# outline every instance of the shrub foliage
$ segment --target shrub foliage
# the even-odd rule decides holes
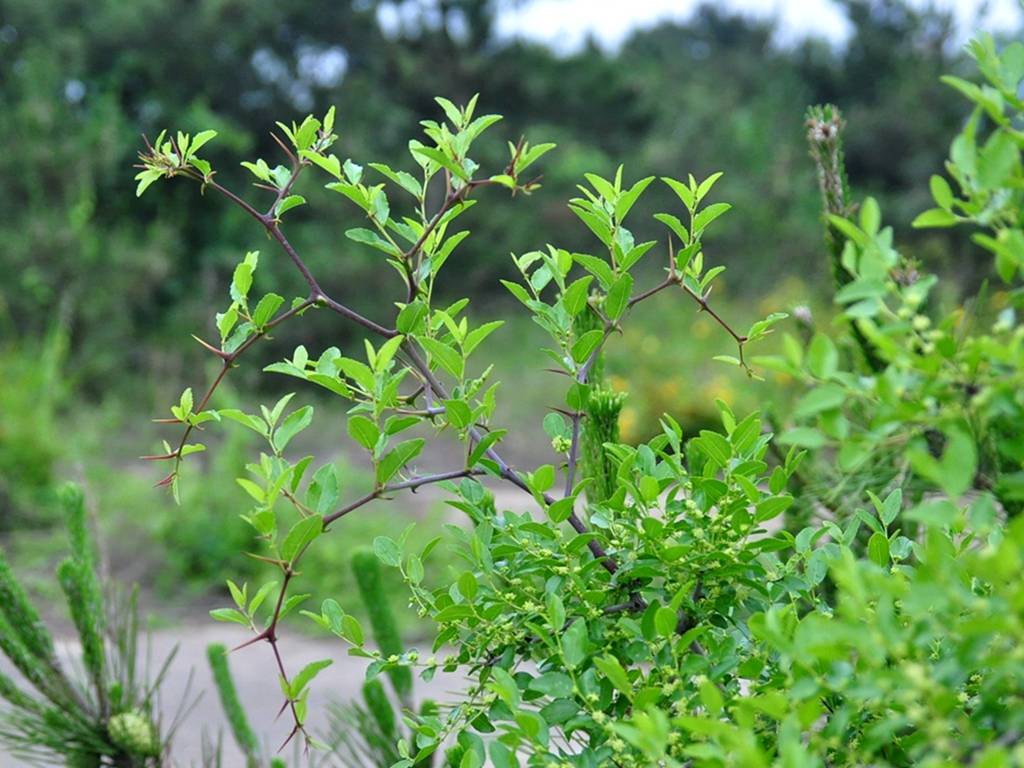
[[[708,295],[724,267],[714,266],[704,243],[730,205],[712,200],[717,177],[661,180],[679,199],[676,210],[657,214],[665,241],[636,242],[626,222],[653,179],[587,176],[569,207],[593,236],[593,253],[571,252],[553,245],[513,257],[520,278],[504,285],[551,338],[545,350],[557,399],[542,424],[553,450],[530,469],[514,468],[501,454],[508,427],[494,423],[497,387],[473,353],[500,338],[500,322],[474,324],[465,299],[441,306],[434,288],[458,269],[459,217],[492,186],[520,196],[537,190],[536,165],[553,144],[512,143],[506,167],[484,170],[471,156],[475,141],[500,118],[438,98],[445,121],[424,120],[424,139],[410,141],[411,171],[335,156],[335,111],[279,127],[285,165],[246,161],[265,205],[222,186],[201,151],[215,133],[161,135],[141,153],[138,194],[160,179],[179,177],[246,211],[305,281],[305,295],[252,294],[260,254],[249,252],[234,271],[229,303],[216,317],[218,339],[201,342],[222,366],[202,396],[186,389],[169,419],[182,433],[157,459],[171,464],[163,483],[177,491],[196,430],[226,420],[259,434],[267,446],[238,482],[251,499],[250,522],[281,578],[250,591],[231,585],[236,606],[215,611],[214,618],[244,625],[273,649],[294,736],[316,743],[306,730],[309,685],[329,660],[288,671],[280,619],[297,611],[368,659],[371,680],[386,672],[403,700],[409,672],[461,671],[470,680],[460,698],[439,710],[402,710],[414,737],[398,739],[395,766],[413,766],[447,745],[447,764],[508,766],[1009,765],[1024,762],[1023,525],[1017,515],[1022,495],[1022,339],[1016,316],[1024,248],[1019,86],[1024,76],[1024,44],[999,50],[983,37],[970,46],[985,83],[947,80],[973,103],[971,117],[952,145],[946,172],[930,181],[936,207],[918,216],[916,227],[972,226],[1005,288],[985,287],[947,311],[937,278],[901,255],[875,201],[851,202],[842,167],[842,121],[834,107],[811,110],[808,134],[820,174],[838,317],[803,341],[787,333],[781,357],[750,357],[747,349],[787,319],[779,312],[740,330],[718,314]],[[737,414],[720,402],[722,429],[691,434],[667,415],[658,434],[641,444],[618,443],[613,423],[622,400],[591,375],[635,306],[659,294],[678,296],[710,314],[736,349],[720,359],[749,371],[776,369],[794,378],[802,394],[790,412]],[[413,607],[437,625],[430,652],[372,645],[338,598],[311,609],[298,589],[303,555],[360,509],[429,484],[442,485],[470,523],[442,540],[419,541],[410,530],[372,542],[378,560],[402,573]],[[373,491],[347,502],[332,468],[288,450],[294,437],[314,424],[313,408],[285,398],[256,412],[211,406],[216,387],[241,358],[279,325],[312,312],[330,312],[367,333],[364,349],[298,349],[265,369],[327,390],[350,403],[346,432],[374,467]],[[370,319],[326,291],[287,235],[295,209],[309,204],[296,182],[313,171],[327,176],[326,189],[365,214],[365,225],[345,232],[354,247],[372,248],[397,276],[396,306]],[[425,470],[441,432],[461,441],[461,460],[449,467]],[[492,484],[506,483],[524,492],[521,508],[497,508]],[[458,555],[456,574],[436,573],[429,556],[441,545]]]

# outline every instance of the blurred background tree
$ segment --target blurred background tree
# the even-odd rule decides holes
[[[964,281],[974,281],[974,261],[961,234],[910,231],[912,216],[927,207],[927,177],[939,169],[964,111],[937,78],[965,68],[951,14],[894,0],[841,0],[851,33],[844,44],[809,38],[780,44],[775,24],[705,3],[688,18],[632,33],[614,50],[589,42],[577,51],[562,51],[499,33],[499,18],[518,0],[195,0],[191,2],[160,0],[3,0],[0,9],[0,284],[0,529],[40,517],[61,460],[87,478],[100,462],[123,466],[142,450],[139,423],[197,377],[206,361],[187,336],[213,328],[203,307],[215,305],[241,252],[268,246],[240,214],[221,204],[205,204],[183,188],[136,201],[131,167],[143,133],[154,137],[162,128],[217,129],[221,135],[208,154],[230,187],[250,181],[238,159],[280,157],[268,132],[276,121],[337,105],[342,155],[406,166],[406,143],[422,117],[436,116],[435,94],[461,101],[480,91],[482,110],[506,115],[489,142],[495,164],[506,154],[498,139],[534,135],[561,145],[544,160],[544,190],[526,200],[465,215],[475,235],[459,251],[464,294],[478,296],[478,311],[501,316],[507,304],[496,278],[510,276],[508,254],[552,243],[579,250],[592,245],[564,205],[585,169],[608,175],[623,161],[628,175],[726,172],[715,193],[738,210],[723,221],[710,258],[727,264],[730,298],[764,297],[768,285],[786,301],[802,299],[830,278],[823,257],[817,188],[802,136],[805,105],[828,101],[838,104],[848,121],[847,160],[853,186],[881,198],[909,248],[931,260],[940,259]],[[293,212],[292,236],[328,289],[373,316],[373,306],[394,300],[374,251],[342,239],[347,214],[315,218]],[[612,380],[630,367],[650,372],[653,382],[623,414],[625,438],[664,408],[680,414],[711,397],[680,397],[681,354],[643,357],[654,344],[685,346],[694,336],[673,336],[653,314],[650,336],[629,336],[622,347],[634,366],[608,361]],[[276,287],[297,280],[280,260],[269,258],[261,276]],[[314,347],[340,343],[330,317],[319,317]],[[126,509],[149,476],[136,472],[133,490],[123,492]],[[299,342],[283,333],[268,359]],[[307,178],[300,192],[316,205],[318,186]],[[208,525],[209,493],[195,529]],[[183,528],[154,522],[158,536]],[[111,452],[110,443],[127,438],[128,446]],[[671,204],[652,194],[648,206]],[[233,385],[249,385],[243,370]]]

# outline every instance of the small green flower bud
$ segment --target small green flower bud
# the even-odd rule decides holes
[[[129,754],[142,757],[155,757],[160,755],[160,741],[155,727],[145,714],[138,710],[132,710],[112,716],[107,724],[107,730],[112,743]]]

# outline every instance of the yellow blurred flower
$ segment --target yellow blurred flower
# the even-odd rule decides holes
[[[629,406],[625,406],[620,414],[619,423],[621,437],[624,442],[632,442],[637,439],[634,434],[637,424],[637,414],[635,409]]]

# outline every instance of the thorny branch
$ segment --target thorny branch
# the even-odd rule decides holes
[[[385,327],[328,296],[282,230],[275,214],[277,206],[288,195],[301,171],[308,162],[295,156],[284,147],[293,164],[289,180],[278,190],[274,201],[266,213],[262,213],[225,186],[185,168],[181,173],[209,187],[239,207],[259,223],[286,253],[310,289],[308,298],[272,321],[230,354],[199,340],[203,346],[222,360],[222,367],[197,406],[196,413],[205,409],[217,388],[240,356],[275,327],[312,306],[326,307],[362,328],[386,339],[397,336],[399,331]],[[324,528],[346,515],[378,499],[402,490],[414,491],[422,486],[485,473],[482,469],[466,468],[436,474],[419,476],[377,488],[323,518]],[[412,261],[420,255],[427,240],[450,210],[465,200],[473,189],[492,183],[489,179],[468,181],[456,191],[452,189],[450,177],[446,177],[446,194],[444,202],[426,225],[420,237],[401,257],[410,268],[409,300],[414,299],[418,288],[413,279]],[[627,309],[677,284],[738,343],[741,363],[746,337],[739,334],[713,310],[706,297],[692,290],[676,271],[671,252],[669,273],[663,282],[628,299]],[[262,641],[271,644],[279,674],[287,682],[288,678],[279,649],[277,631],[289,583],[295,574],[294,566],[306,551],[304,547],[289,563],[278,562],[284,572],[284,581],[268,627],[234,650]],[[420,354],[419,346],[407,337],[402,344],[402,349],[423,384],[422,392],[429,402],[425,413],[432,416],[442,414],[444,407],[430,405],[430,400],[449,400],[449,392]],[[573,435],[566,468],[565,498],[573,492],[578,461],[582,412],[573,413]],[[524,479],[492,446],[484,454],[497,468],[499,477],[532,495],[532,491]],[[618,324],[605,319],[604,336],[575,374],[576,383],[586,384],[590,370],[604,345]],[[590,539],[587,545],[593,556],[611,574],[618,572],[618,562],[596,540]],[[163,456],[144,457],[148,459],[175,459],[175,470],[159,484],[171,483],[178,470],[182,451],[194,427],[188,423],[177,449]],[[297,734],[303,734],[308,749],[309,738],[299,717],[295,701],[289,698],[281,708],[291,708],[294,725],[282,748]],[[608,608],[608,612],[645,610],[646,602],[634,591],[626,603]],[[587,527],[574,509],[568,518],[569,525],[579,534],[588,533]],[[467,431],[473,445],[484,439],[478,426],[470,426]],[[547,493],[541,495],[547,505],[557,500]],[[506,170],[514,169],[515,155]],[[680,626],[687,623],[681,616]]]

